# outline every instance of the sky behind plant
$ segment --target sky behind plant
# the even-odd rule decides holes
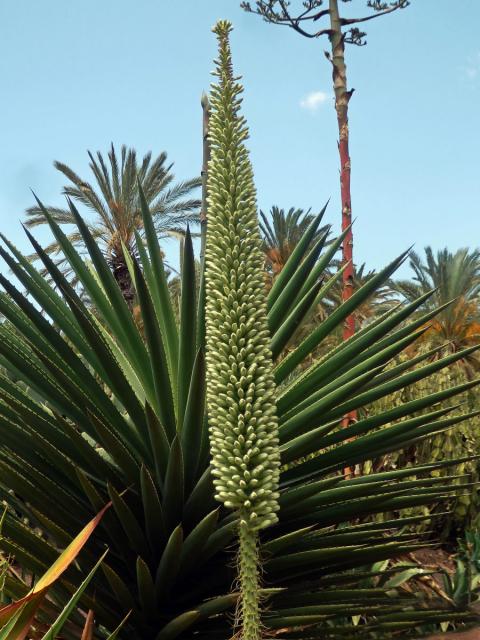
[[[329,42],[308,40],[283,27],[275,27],[241,11],[238,0],[42,0],[0,1],[0,145],[0,230],[28,252],[20,224],[24,209],[33,203],[30,188],[47,204],[62,205],[62,178],[51,164],[56,158],[90,179],[86,149],[107,151],[110,143],[133,145],[139,153],[167,151],[179,180],[192,177],[201,170],[201,92],[208,89],[216,41],[210,29],[217,18],[229,18],[235,26],[232,42],[235,67],[245,83],[244,111],[251,131],[250,142],[260,208],[295,206],[317,210],[331,197],[327,218],[338,228],[340,222],[336,124],[331,85],[331,69],[323,54]],[[480,245],[480,44],[477,37],[480,14],[479,0],[413,0],[410,8],[368,23],[368,46],[347,48],[349,85],[356,89],[350,104],[353,214],[355,221],[355,262],[378,268],[410,245],[457,248]],[[365,0],[356,0],[345,6],[356,15],[364,11]],[[49,236],[44,230],[36,234],[44,241]],[[176,251],[173,242],[166,253]]]

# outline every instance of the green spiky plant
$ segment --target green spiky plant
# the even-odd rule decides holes
[[[83,640],[94,637],[94,613],[91,609],[86,615],[79,615],[78,605],[82,596],[108,552],[106,550],[71,596],[69,600],[58,615],[48,616],[48,611],[52,604],[48,599],[50,589],[75,560],[99,523],[103,515],[110,505],[108,503],[79,533],[39,579],[30,588],[24,583],[23,588],[24,593],[15,600],[0,607],[0,640],[23,640],[27,638],[37,640],[53,640],[68,629],[77,640]],[[3,600],[5,579],[11,569],[7,560],[2,570],[2,584],[0,590],[0,599]],[[115,640],[119,633],[126,619],[125,618],[109,636],[106,640]]]
[[[251,165],[245,143],[248,132],[244,119],[239,115],[242,87],[233,77],[229,39],[230,23],[220,20],[214,29],[218,39],[219,51],[216,74],[220,82],[212,87],[209,136],[211,151],[208,173],[209,212],[206,251],[206,299],[207,395],[212,471],[216,499],[237,513],[239,524],[239,541],[240,615],[244,639],[255,640],[260,637],[258,531],[277,522],[280,457],[275,399],[276,398],[263,272],[263,260],[256,208],[256,198]]]
[[[229,637],[240,592],[233,590],[238,512],[216,502],[210,462],[205,385],[205,283],[202,275],[197,296],[194,255],[189,233],[184,244],[179,317],[177,321],[150,212],[140,190],[146,244],[137,236],[138,261],[128,261],[142,316],[143,331],[139,330],[104,257],[72,202],[69,206],[90,255],[87,267],[55,221],[44,210],[53,234],[95,308],[86,306],[33,236],[26,232],[56,288],[51,287],[32,265],[5,237],[0,253],[26,293],[1,273],[0,311],[6,318],[0,327],[0,498],[10,505],[4,520],[2,550],[30,573],[41,575],[87,520],[111,498],[112,506],[79,559],[52,588],[52,601],[65,602],[107,546],[111,549],[81,601],[82,609],[95,609],[100,628],[114,629],[127,611],[132,612],[120,635],[134,640],[223,640]],[[283,357],[292,335],[332,283],[319,280],[341,244],[342,236],[326,247],[322,236],[311,245],[324,212],[312,221],[265,298],[274,376],[281,465],[278,487],[278,522],[258,531],[265,606],[260,621],[266,632],[284,638],[383,638],[397,631],[418,638],[417,624],[469,619],[471,612],[448,611],[433,604],[426,611],[420,601],[386,586],[389,573],[371,564],[417,549],[423,542],[404,529],[416,519],[405,515],[405,509],[443,501],[460,490],[449,478],[430,478],[432,468],[448,468],[457,461],[449,460],[345,479],[342,469],[408,447],[469,417],[441,404],[478,384],[474,381],[432,393],[364,417],[346,429],[340,428],[343,415],[424,379],[466,355],[463,351],[431,362],[420,357],[385,368],[422,334],[435,309],[412,319],[429,294],[387,312],[319,360],[308,363],[312,353],[377,289],[390,278],[406,256],[401,256],[369,280]],[[219,156],[209,185],[225,180],[229,192],[233,155]],[[20,587],[12,574],[5,580],[5,592],[15,597]],[[226,316],[222,333],[230,336],[239,328]],[[238,251],[251,240],[243,234],[233,239]],[[395,512],[395,517],[378,523],[372,515]],[[245,325],[256,321],[250,308]],[[233,129],[224,126],[224,137],[233,136]],[[225,102],[239,96],[223,95]]]

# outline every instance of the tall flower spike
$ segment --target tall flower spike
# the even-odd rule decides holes
[[[231,23],[220,20],[213,29],[218,38],[219,52],[215,73],[219,83],[212,86],[209,137],[211,148],[208,176],[208,220],[206,256],[206,332],[207,392],[210,444],[216,499],[238,513],[240,546],[238,559],[241,596],[239,612],[244,640],[255,640],[260,637],[258,531],[277,521],[280,460],[272,359],[269,344],[265,290],[262,272],[263,261],[256,209],[256,196],[251,165],[245,143],[248,133],[245,119],[239,114],[243,87],[233,75],[229,39]]]

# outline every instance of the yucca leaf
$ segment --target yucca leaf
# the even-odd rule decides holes
[[[356,364],[363,357],[367,357],[387,347],[394,342],[398,341],[420,329],[428,329],[430,326],[430,320],[434,319],[439,314],[444,310],[449,307],[451,303],[447,303],[407,323],[402,326],[382,339],[377,339],[365,350],[363,355],[361,354],[357,355],[352,361]],[[378,333],[372,331],[373,336],[378,335]],[[372,340],[372,335],[369,335],[370,341]]]
[[[420,611],[417,610],[411,611],[387,614],[379,618],[379,624],[372,625],[372,629],[381,628],[383,627],[386,621],[395,622],[405,621],[410,623],[423,621],[441,620],[449,619],[454,620],[460,618],[461,620],[462,613],[454,613],[440,610],[438,611]]]
[[[238,592],[213,598],[197,606],[197,610],[203,618],[218,614],[234,606],[238,600],[239,596]]]
[[[297,543],[297,541],[313,530],[314,525],[312,525],[307,527],[301,528],[273,539],[262,546],[262,549],[266,556],[275,555],[280,552],[284,552],[285,550],[290,548]]]
[[[138,363],[138,370],[143,372],[142,380],[145,380],[146,385],[151,385],[151,380],[148,369],[144,368],[144,362],[141,358],[145,355],[145,348],[136,329],[131,312],[128,307],[117,283],[96,242],[72,201],[69,199],[69,207],[79,229],[96,270],[110,303],[115,310],[116,319],[124,337],[133,361]],[[53,231],[52,223],[49,221]]]
[[[139,438],[146,435],[146,427],[143,415],[143,409],[119,366],[109,350],[101,334],[97,329],[88,312],[78,296],[47,255],[27,230],[26,232],[37,253],[42,260],[62,292],[78,322],[85,336],[100,358],[109,372],[109,376],[113,391],[120,397],[139,430]],[[142,352],[145,349],[142,344]]]
[[[278,403],[279,414],[284,416],[287,411],[292,411],[294,407],[303,406],[298,404],[301,398],[303,404],[307,404],[306,400],[314,390],[318,394],[330,386],[335,385],[337,380],[346,381],[366,369],[372,363],[383,363],[400,352],[425,333],[426,327],[414,332],[410,332],[398,340],[391,340],[383,349],[367,350],[362,352],[361,357],[355,358],[357,351],[355,341],[350,349],[346,348],[335,355],[331,355],[324,362],[312,367],[293,384],[280,395]],[[349,366],[342,366],[348,361]],[[333,362],[335,369],[329,365]]]
[[[50,628],[47,633],[43,635],[42,640],[54,640],[61,631],[68,618],[74,610],[88,585],[92,579],[108,552],[107,549],[102,555],[86,577],[82,582],[60,614]]]
[[[288,571],[295,573],[299,571],[314,571],[318,567],[323,567],[329,565],[333,559],[333,564],[343,564],[343,560],[339,555],[339,548],[331,547],[283,555],[268,560],[266,564],[269,570],[273,572]],[[372,548],[357,547],[355,546],[344,548],[345,554],[343,557],[347,563],[351,566],[354,556],[364,557],[365,561],[361,558],[361,564],[368,564],[373,556],[380,558],[383,553],[388,550],[392,550],[396,543],[391,543],[387,541]],[[354,562],[352,566],[356,566]]]
[[[357,589],[322,589],[312,593],[297,595],[294,593],[288,593],[287,598],[284,594],[280,594],[275,600],[276,603],[287,601],[290,606],[307,606],[332,602],[363,602],[367,603],[386,596],[385,588],[359,588]],[[387,598],[387,602],[392,602],[391,598]]]
[[[282,413],[282,419],[286,420],[293,415],[325,396],[330,392],[368,371],[388,363],[388,362],[418,339],[425,333],[425,329],[421,329],[371,356],[363,360],[355,366],[352,365],[343,375],[339,374],[335,380],[323,386],[316,384],[316,391],[310,394],[304,387],[303,383],[299,385],[304,399],[287,413]],[[372,380],[369,384],[373,384]]]
[[[74,561],[94,531],[110,504],[107,504],[80,532],[41,577],[30,592],[20,600],[0,608],[0,624],[3,625],[13,618],[15,622],[13,626],[3,629],[1,633],[6,638],[22,638],[26,637],[36,612],[48,590],[61,576]]]
[[[366,436],[360,437],[353,441],[345,443],[341,446],[321,454],[304,465],[303,473],[307,467],[315,467],[317,474],[320,469],[330,471],[341,467],[345,460],[355,461],[355,464],[363,460],[374,459],[379,451],[397,450],[409,445],[418,439],[423,437],[451,427],[469,418],[468,414],[462,414],[449,419],[428,422],[423,427],[416,424],[404,426],[403,422]],[[314,465],[309,463],[314,461]]]
[[[70,264],[92,298],[116,337],[123,345],[135,365],[135,369],[142,379],[147,389],[152,390],[153,381],[148,378],[149,371],[144,369],[145,355],[145,348],[135,328],[132,317],[117,285],[96,243],[72,202],[69,200],[69,206],[87,246],[100,279],[103,289],[99,286],[93,276],[58,225],[41,202],[37,199],[38,204],[64,254],[68,259]],[[46,254],[41,256],[39,252],[40,247],[29,232],[25,230],[37,253],[57,285],[58,270]],[[113,297],[107,299],[107,294]]]
[[[147,391],[142,384],[130,361],[109,332],[105,328],[98,319],[93,316],[92,318],[101,334],[119,365],[125,377],[132,388],[139,401],[143,405],[146,401],[146,393]]]
[[[315,371],[316,379],[320,383],[329,378],[351,361],[357,364],[356,358],[361,358],[365,349],[372,354],[409,335],[427,323],[444,308],[448,307],[450,303],[421,316],[411,321],[412,314],[434,294],[431,290],[413,302],[406,305],[398,305],[396,309],[389,310],[382,316],[355,333],[350,340],[341,343],[331,351],[329,355],[320,362],[313,365],[302,378],[309,376],[310,372]],[[392,333],[388,333],[400,324],[401,328]],[[406,319],[411,319],[408,323],[402,326]]]
[[[11,491],[14,491],[20,495],[25,495],[29,496],[29,502],[66,528],[78,528],[78,524],[82,522],[82,515],[69,511],[59,510],[58,503],[54,497],[56,489],[60,491],[60,487],[43,476],[44,484],[38,485],[29,477],[28,479],[22,474],[27,472],[31,475],[33,468],[26,469],[21,473],[16,470],[4,460],[0,460],[0,468],[2,480],[9,486]]]
[[[37,488],[37,496],[43,494],[51,499],[54,495],[57,502],[57,507],[63,508],[69,512],[73,504],[77,503],[77,513],[73,514],[69,513],[65,515],[66,519],[70,517],[87,519],[89,515],[86,503],[78,503],[77,488],[66,483],[62,484],[50,476],[47,476],[48,466],[45,473],[39,469],[39,465],[35,466],[27,463],[25,459],[11,452],[10,459],[4,461],[6,467],[9,467],[11,471],[18,473],[18,475],[26,479]],[[33,496],[29,503],[34,504]],[[63,480],[62,476],[59,480]]]
[[[134,229],[136,248],[139,258],[140,265],[151,294],[155,308],[158,301],[155,298],[155,293],[152,289],[152,285],[154,278],[151,262],[143,239],[137,229]],[[132,269],[133,272],[133,260],[130,258]],[[134,282],[134,273],[133,273],[132,279]]]
[[[88,468],[89,472],[106,480],[114,480],[118,481],[120,478],[118,470],[115,466],[111,464],[100,454],[98,449],[89,442],[86,439],[69,421],[63,419],[57,415],[57,420],[61,421],[65,433],[68,434],[71,443],[75,446],[76,452],[76,457],[80,457],[82,468]],[[112,440],[107,437],[102,439],[99,437],[108,448]],[[117,447],[113,447],[114,452]],[[102,432],[104,434],[105,428]]]
[[[205,348],[205,333],[206,329],[205,324],[205,283],[204,260],[201,260],[201,268],[199,285],[198,289],[196,317],[197,320],[196,325],[196,345],[197,353],[199,349]]]
[[[195,347],[196,341],[196,323],[195,319],[196,301],[195,265],[191,235],[187,227],[183,248],[182,271],[182,288],[180,318],[179,352],[178,375],[177,401],[178,431],[182,430],[190,386],[196,351]]]
[[[147,424],[149,432],[152,453],[154,461],[157,482],[162,488],[169,460],[170,452],[170,445],[166,433],[157,416],[148,403],[145,406],[145,412]]]
[[[118,603],[123,611],[132,612],[136,613],[137,607],[129,588],[118,574],[107,564],[103,563],[101,566],[103,572]]]
[[[211,534],[204,548],[199,564],[200,566],[206,562],[217,553],[226,548],[231,544],[235,537],[238,527],[238,522],[234,520],[217,528],[215,532]]]
[[[119,438],[119,434],[112,431],[100,420],[95,415],[90,415],[90,420],[98,440],[110,454],[112,458],[122,471],[131,483],[137,485],[139,480],[139,463],[131,453],[123,441]]]
[[[172,382],[172,395],[176,395],[178,373],[177,369],[179,344],[178,331],[176,323],[160,248],[154,225],[142,187],[138,184],[139,199],[141,207],[143,226],[150,257],[151,268],[145,272],[150,278],[148,283],[160,327],[170,369]]]
[[[295,545],[289,548],[289,552],[297,552],[312,549],[319,549],[329,547],[358,546],[362,545],[369,546],[382,543],[386,541],[387,537],[384,531],[376,530],[372,531],[361,531],[341,533],[327,537],[319,536],[312,537],[312,540],[301,540]],[[401,543],[410,542],[418,542],[419,536],[415,534],[404,534],[394,535],[391,530],[388,533],[388,543],[397,542]]]
[[[199,463],[202,445],[202,439],[208,437],[204,430],[205,422],[205,363],[203,351],[201,348],[197,354],[193,366],[182,428],[180,435],[182,447],[184,454],[185,484],[187,488],[191,487],[196,476]]]
[[[425,378],[476,351],[480,347],[474,346],[455,353],[433,362],[393,380],[381,384],[358,395],[338,406],[335,412],[330,412],[329,419],[333,419],[337,415],[344,415],[350,411],[360,406],[364,406],[376,400],[386,396],[398,390]],[[472,382],[478,384],[480,379]]]
[[[336,476],[338,477],[327,478],[292,488],[282,491],[279,500],[282,509],[287,510],[291,506],[319,492],[338,485],[342,480],[342,476]]]
[[[84,356],[97,371],[103,371],[102,366],[95,353],[89,346],[77,325],[71,311],[64,301],[45,281],[31,264],[1,233],[0,237],[15,257],[17,262],[0,246],[0,254],[17,278],[29,293],[38,303],[46,314],[50,316],[77,348],[82,352]]]
[[[134,552],[145,559],[149,559],[150,555],[149,547],[142,528],[126,502],[121,495],[117,492],[113,486],[108,484],[108,492],[112,502],[113,508]]]
[[[192,489],[184,508],[184,516],[183,521],[188,526],[193,526],[203,518],[207,514],[215,508],[216,504],[213,493],[213,485],[210,466],[207,466],[202,475],[198,480]]]
[[[167,530],[170,531],[181,522],[184,500],[184,466],[182,449],[180,441],[177,435],[172,442],[168,464],[166,472],[163,493],[163,500],[162,504]]]
[[[389,367],[377,377],[375,384],[378,385],[388,381],[392,380],[407,371],[415,367],[422,362],[427,362],[435,359],[441,352],[445,350],[445,344],[420,354],[415,357],[409,358],[403,362],[394,366]],[[365,386],[365,390],[370,388],[371,382]]]
[[[298,365],[303,360],[313,351],[327,335],[347,317],[357,306],[365,301],[379,286],[385,282],[407,257],[408,252],[405,252],[369,280],[359,289],[353,293],[351,297],[333,312],[318,327],[312,331],[308,337],[303,340],[299,346],[280,362],[275,371],[275,376],[277,383],[283,381]]]
[[[149,568],[143,559],[139,556],[137,558],[136,567],[137,581],[140,605],[148,619],[153,620],[156,618],[157,608],[155,593],[155,586]]]
[[[36,575],[41,575],[50,567],[49,563],[38,558],[34,553],[30,553],[21,546],[17,544],[12,540],[6,537],[1,539],[2,552],[11,557],[14,557],[18,563],[23,563],[23,566],[27,566],[31,567],[31,571]],[[0,628],[1,626],[1,619],[0,621]]]
[[[430,402],[424,404],[424,406],[419,406],[415,400],[403,404],[396,408],[359,420],[357,423],[347,426],[343,432],[339,430],[334,433],[329,434],[319,440],[318,444],[320,448],[325,448],[334,444],[354,438],[369,432],[374,429],[414,413],[425,406],[430,406]],[[456,409],[461,405],[454,405],[449,407],[445,407],[404,421],[405,429],[414,428],[428,422],[447,414]]]
[[[105,514],[100,525],[103,529],[108,537],[111,546],[115,549],[122,549],[123,545],[127,543],[127,539],[123,530],[120,526],[116,517],[113,513],[109,512]],[[86,475],[78,468],[76,472],[80,484],[86,497],[96,512],[105,502],[104,498]]]
[[[424,479],[405,481],[393,483],[388,483],[383,480],[376,482],[372,480],[372,482],[353,485],[347,484],[319,492],[315,495],[309,497],[289,509],[289,516],[294,517],[300,515],[306,511],[324,506],[335,504],[346,501],[376,495],[388,496],[390,492],[404,491],[407,495],[414,489],[422,489],[426,486],[438,484],[445,482],[445,478],[428,478]],[[443,491],[443,487],[436,487],[434,490],[438,492]],[[450,481],[454,479],[450,477]]]
[[[458,415],[451,418],[426,425],[417,429],[414,433],[415,439],[422,438],[433,433],[441,433],[449,429],[459,423],[477,416],[480,414],[480,410],[472,412]],[[388,446],[398,444],[400,449],[404,447],[408,444],[408,438],[405,438],[403,433],[398,435],[394,435],[388,443],[390,445]]]
[[[312,285],[316,281],[322,277],[324,273],[328,274],[331,261],[341,246],[346,236],[351,229],[351,225],[341,233],[329,246],[327,250],[320,258],[303,282],[295,300],[296,303],[301,299]],[[335,282],[341,279],[343,273],[349,264],[347,263],[339,267],[326,283],[326,287],[324,295],[327,297],[329,291]]]
[[[130,616],[131,613],[130,610],[120,623],[114,630],[112,633],[108,635],[107,640],[116,640],[120,632],[125,625]]]
[[[339,484],[340,486],[364,484],[372,482],[397,480],[404,477],[413,476],[415,477],[422,474],[429,473],[433,470],[455,466],[461,463],[473,459],[471,458],[462,458],[454,460],[445,460],[437,463],[425,464],[419,464],[415,466],[374,473],[369,475],[360,476],[348,479],[342,479]],[[426,475],[425,481],[430,481],[433,479]],[[379,523],[371,523],[372,526],[376,526]]]
[[[324,295],[321,290],[322,282],[318,281],[312,287],[292,310],[288,316],[273,334],[270,344],[274,360],[280,354],[298,328],[306,313],[321,299],[320,294]]]
[[[160,499],[151,475],[146,467],[142,464],[141,473],[141,484],[143,508],[145,516],[145,523],[146,533],[150,546],[154,553],[159,549],[166,539],[166,532],[163,511]]]
[[[336,417],[337,411],[328,413],[329,409],[340,404],[342,400],[351,396],[356,391],[360,389],[377,375],[384,367],[378,367],[370,370],[354,379],[349,381],[335,389],[309,406],[285,419],[280,421],[280,440],[282,443],[287,441],[299,433],[303,432],[307,426],[311,428],[318,420],[318,416],[331,415],[332,419]],[[343,411],[342,416],[347,413]]]
[[[358,516],[372,515],[377,513],[388,512],[392,512],[401,508],[409,508],[414,506],[431,504],[446,496],[440,492],[426,495],[418,494],[405,495],[401,489],[397,491],[390,491],[388,495],[375,495],[368,497],[361,498],[357,500],[321,508],[317,510],[305,513],[295,519],[295,526],[301,528],[314,524],[320,527],[329,527]],[[459,487],[452,488],[453,492],[458,491]]]
[[[9,447],[17,454],[34,463],[38,462],[38,454],[42,455],[43,460],[53,468],[52,476],[57,479],[61,476],[63,483],[70,475],[74,467],[74,462],[78,463],[82,458],[75,452],[71,453],[71,442],[66,446],[63,440],[55,438],[58,432],[52,432],[51,425],[46,425],[46,421],[42,421],[41,417],[30,412],[10,397],[6,397],[0,391],[0,399],[7,404],[0,404],[0,429]],[[25,437],[30,439],[31,447],[25,452]]]
[[[199,611],[194,610],[186,612],[174,618],[166,625],[162,629],[156,636],[155,640],[172,640],[177,637],[194,624],[199,619],[200,615]]]
[[[70,414],[74,420],[81,424],[85,421],[84,417],[79,409],[62,391],[56,383],[51,379],[39,360],[32,352],[31,348],[27,349],[25,344],[22,344],[20,340],[0,326],[0,353],[5,357],[8,369],[11,363],[20,374],[20,377],[26,381],[31,388],[35,390],[45,398],[57,409],[62,413]]]
[[[162,339],[161,332],[146,283],[137,263],[134,263],[135,279],[149,354],[149,362],[152,370],[155,392],[155,408],[161,423],[170,440],[174,438],[176,432],[174,403],[168,370],[164,346]]]
[[[299,290],[303,285],[308,274],[310,274],[325,244],[329,232],[327,232],[317,239],[307,255],[288,282],[283,288],[279,294],[274,304],[269,308],[268,315],[268,323],[271,334],[274,335],[278,330],[285,316],[290,314],[293,307],[297,306],[295,303]],[[316,284],[314,280],[309,290],[313,289]],[[309,292],[305,292],[304,297]]]
[[[310,430],[285,443],[282,447],[282,460],[286,463],[294,460],[313,452],[319,451],[328,447],[333,443],[347,442],[353,436],[357,437],[366,433],[381,425],[391,422],[381,414],[378,416],[372,416],[371,421],[369,418],[362,420],[347,427],[343,427],[337,428],[333,434],[330,428],[324,434],[325,428],[321,426],[315,429]],[[446,408],[430,414],[426,414],[412,419],[403,421],[402,426],[405,433],[410,429],[413,429],[422,425],[438,416],[444,415],[450,412],[454,408]],[[337,420],[336,426],[340,426]],[[344,433],[344,429],[349,431]]]
[[[183,575],[189,572],[196,567],[196,563],[199,556],[201,556],[207,541],[215,529],[218,521],[218,509],[215,509],[202,520],[198,524],[187,536],[183,543],[180,566],[179,572]]]
[[[307,251],[309,246],[316,234],[325,212],[328,205],[328,201],[321,211],[313,220],[292,252],[287,262],[275,281],[269,293],[267,301],[268,309],[271,309],[285,286],[290,280],[303,259]]]
[[[183,543],[183,531],[181,525],[178,525],[172,532],[166,544],[160,561],[158,567],[155,579],[155,591],[157,602],[163,609],[165,599],[167,598],[177,576],[180,566]]]
[[[113,404],[106,396],[99,398],[95,403],[92,398],[77,381],[77,377],[67,370],[63,369],[60,365],[51,360],[38,347],[34,346],[32,350],[37,356],[39,360],[43,365],[45,371],[50,373],[58,386],[66,396],[71,398],[75,401],[75,406],[81,409],[83,415],[80,422],[86,431],[90,432],[90,435],[95,435],[85,419],[84,415],[93,415],[98,421],[117,418],[117,424],[121,426],[121,432],[126,440],[132,442],[136,433],[131,429],[129,429],[127,424]],[[88,391],[88,383],[84,386]],[[77,412],[74,409],[73,414]]]
[[[14,540],[17,545],[27,548],[33,553],[42,558],[46,564],[52,564],[58,556],[58,550],[52,543],[52,541],[47,541],[25,524],[17,521],[6,510],[2,517],[2,537]],[[65,547],[71,542],[71,537],[67,534],[66,538],[62,535],[62,542]],[[64,531],[57,527],[57,530]],[[39,512],[35,510],[35,515]]]

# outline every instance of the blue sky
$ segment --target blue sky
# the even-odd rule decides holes
[[[285,28],[269,25],[239,9],[239,0],[63,0],[0,2],[0,147],[0,230],[27,251],[19,220],[32,201],[31,187],[46,204],[62,205],[61,186],[65,183],[52,166],[54,158],[67,163],[82,175],[89,176],[86,149],[106,151],[111,142],[133,146],[140,152],[166,150],[175,164],[176,177],[183,179],[198,174],[201,164],[201,92],[208,89],[216,43],[210,29],[217,18],[229,18],[235,26],[232,42],[235,70],[242,75],[245,86],[244,112],[251,128],[250,143],[260,206],[319,208],[331,197],[328,220],[339,226],[337,134],[331,87],[331,72],[323,53],[329,42],[307,40]],[[368,23],[368,46],[347,48],[349,84],[356,89],[350,108],[353,208],[355,223],[355,259],[377,269],[414,242],[418,251],[428,244],[436,248],[480,245],[480,108],[480,45],[478,40],[479,0],[414,0],[408,9]],[[365,0],[355,0],[347,8],[364,11]]]

